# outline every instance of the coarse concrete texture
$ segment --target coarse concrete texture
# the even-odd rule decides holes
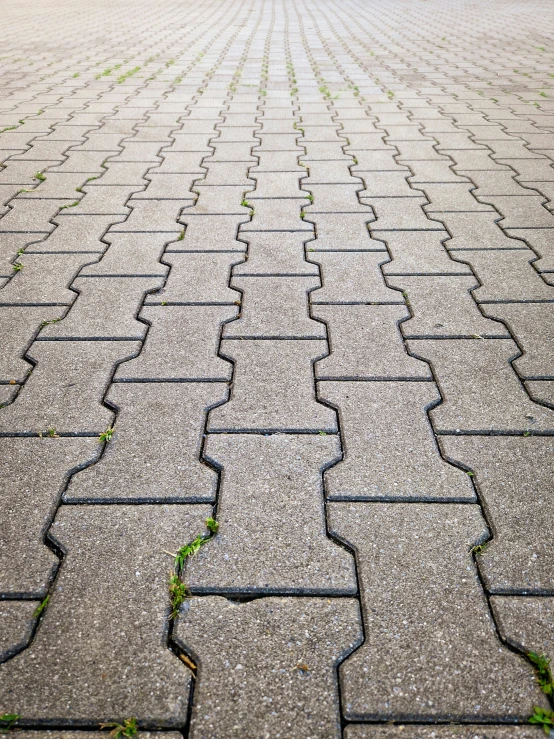
[[[337,409],[339,415],[344,459],[325,473],[327,497],[332,500],[350,499],[365,500],[454,500],[475,501],[475,494],[468,476],[461,470],[445,462],[441,457],[426,412],[439,401],[437,389],[428,383],[388,382],[320,382],[319,397]]]
[[[366,636],[363,646],[340,667],[345,713],[350,720],[377,719],[441,719],[469,721],[511,719],[524,720],[532,711],[533,704],[548,706],[536,683],[533,670],[526,661],[500,644],[469,550],[487,537],[487,527],[478,506],[453,504],[332,503],[329,507],[330,530],[354,548],[358,565]]]
[[[25,600],[5,600],[0,602],[0,657],[2,661],[20,651],[27,645],[31,637],[34,618],[33,615],[41,601]]]
[[[489,589],[494,593],[554,594],[554,572],[551,565],[551,541],[547,533],[554,511],[554,500],[552,494],[552,482],[554,470],[554,439],[550,437],[480,437],[441,438],[441,444],[447,457],[471,469],[474,473],[494,534],[493,538],[479,557],[479,566]]]
[[[2,505],[2,516],[0,526],[2,533],[2,546],[0,550],[0,593],[4,594],[39,597],[45,594],[51,575],[59,560],[44,541],[64,487],[71,472],[95,460],[100,452],[99,444],[94,439],[38,438],[0,438],[0,446],[3,463],[1,501]]]
[[[321,475],[324,468],[338,459],[339,445],[336,436],[274,434],[265,436],[224,434],[210,436],[205,451],[206,458],[222,470],[218,515],[222,532],[190,562],[186,581],[195,592],[263,593],[354,594],[356,589],[353,559],[347,551],[326,536]]]
[[[554,656],[554,633],[552,627],[554,620],[554,597],[524,597],[492,596],[491,605],[497,620],[502,637],[517,648],[526,653],[531,652],[544,655],[551,660]]]
[[[344,739],[498,739],[539,739],[540,735],[538,727],[515,725],[474,725],[452,724],[446,725],[423,726],[414,724],[387,726],[377,726],[369,724],[350,724],[345,728]]]
[[[0,713],[18,713],[15,733],[26,739],[100,739],[110,731],[144,738],[361,739],[539,739],[544,727],[528,724],[534,706],[547,707],[529,649],[552,657],[554,420],[554,82],[551,59],[554,6],[549,0],[483,0],[476,4],[430,0],[122,0],[69,8],[64,0],[3,4],[0,64]]]
[[[52,717],[81,720],[94,716],[102,721],[114,716],[144,718],[177,726],[183,723],[186,715],[191,674],[166,645],[169,603],[166,591],[172,560],[163,550],[174,551],[203,530],[203,520],[212,509],[208,506],[98,506],[63,506],[51,529],[51,536],[66,552],[56,585],[43,616],[43,622],[31,646],[1,667],[0,698],[3,705],[15,705],[24,717],[40,721]],[[132,616],[123,621],[118,616],[122,609]]]
[[[358,602],[351,598],[340,599],[264,597],[243,604],[214,596],[189,599],[180,614],[175,637],[200,663],[196,685],[190,737],[242,737],[247,726],[249,735],[263,737],[313,736],[335,738],[341,737],[340,715],[336,665],[360,643],[362,636]]]
[[[228,391],[226,383],[151,383],[126,383],[113,385],[106,398],[108,403],[118,409],[113,436],[99,461],[72,478],[64,497],[65,502],[88,501],[129,501],[138,500],[192,502],[214,502],[217,482],[217,474],[199,461],[205,414],[210,407],[225,400]],[[166,424],[169,417],[173,419],[171,425]]]

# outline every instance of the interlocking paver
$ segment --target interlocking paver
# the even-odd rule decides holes
[[[353,594],[356,590],[353,559],[349,553],[327,537],[325,528],[321,474],[324,467],[337,459],[339,447],[337,438],[288,434],[254,435],[238,435],[225,434],[211,436],[204,455],[223,467],[218,513],[221,531],[209,547],[205,547],[189,564],[187,580],[194,592],[266,593]],[[279,552],[287,552],[286,557],[277,556]]]
[[[52,526],[51,534],[67,551],[54,596],[32,647],[2,666],[1,703],[17,704],[21,713],[38,721],[53,715],[83,720],[94,714],[101,721],[111,716],[153,717],[157,721],[183,722],[186,715],[191,675],[164,645],[167,620],[166,582],[171,560],[163,550],[175,550],[202,526],[202,514],[207,515],[210,507],[168,506],[160,509],[149,506],[64,507]],[[123,623],[118,616],[121,609],[140,612],[140,620],[130,619]],[[114,577],[119,586],[113,589]]]
[[[452,720],[469,718],[495,720],[508,717],[527,718],[529,701],[547,705],[536,684],[532,669],[523,659],[502,646],[495,631],[469,550],[486,536],[487,530],[478,506],[424,504],[334,503],[330,505],[331,529],[354,547],[363,584],[362,599],[366,636],[363,646],[340,667],[345,713],[351,719],[428,718],[449,716]]]
[[[341,733],[335,665],[356,646],[360,638],[357,601],[347,598],[333,604],[330,600],[303,598],[264,598],[241,604],[232,603],[220,597],[191,598],[178,623],[177,638],[201,658],[215,652],[215,659],[208,671],[199,671],[191,727],[191,737],[240,737],[245,725],[256,736],[289,736],[295,734],[310,736],[339,737]],[[237,637],[241,631],[247,639]]]
[[[0,440],[4,465],[0,605],[0,712],[17,712],[21,739],[101,739],[100,723],[137,719],[140,737],[288,737],[527,739],[542,732],[527,722],[536,705],[547,708],[528,649],[552,653],[551,497],[554,384],[552,365],[554,134],[549,32],[554,12],[545,0],[487,0],[472,8],[445,2],[266,0],[91,5],[85,14],[67,13],[53,0],[39,8],[14,3],[2,13],[4,47],[0,59]]]

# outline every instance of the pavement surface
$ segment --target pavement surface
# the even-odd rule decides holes
[[[2,460],[0,532],[0,714],[20,739],[99,739],[102,724],[116,723],[114,735],[158,739],[335,739],[537,739],[554,724],[547,659],[554,656],[554,8],[551,0],[178,0],[2,2],[0,77],[0,454]]]

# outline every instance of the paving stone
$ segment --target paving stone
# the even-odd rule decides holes
[[[530,651],[552,658],[554,654],[554,634],[551,626],[554,621],[554,598],[492,596],[491,601],[492,609],[502,637],[518,649],[526,653]]]
[[[2,346],[3,350],[0,354],[0,380],[23,382],[31,368],[31,364],[23,359],[25,353],[43,321],[50,321],[60,319],[65,309],[61,307],[19,306],[0,307],[0,334],[2,338]]]
[[[420,190],[410,187],[407,178],[409,172],[397,171],[389,171],[385,172],[373,172],[364,174],[364,183],[366,189],[359,194],[364,198],[381,197],[420,197],[424,194]]]
[[[363,181],[358,177],[353,177],[350,168],[353,164],[345,160],[335,161],[329,161],[307,160],[303,157],[303,163],[307,165],[307,170],[308,176],[302,180],[302,185],[305,189],[314,184],[327,185],[345,184],[349,185],[353,184],[359,188],[363,188]]]
[[[115,716],[132,716],[138,719],[182,725],[186,720],[191,674],[166,645],[168,605],[166,591],[171,559],[163,550],[175,551],[203,529],[202,521],[210,512],[210,506],[62,506],[51,529],[51,535],[67,552],[41,626],[31,647],[2,666],[1,699],[4,705],[17,705],[22,715],[37,722],[57,715],[69,719],[106,721]],[[126,618],[125,613],[134,613],[133,619]]]
[[[409,379],[430,378],[430,372],[427,365],[407,355],[399,328],[399,322],[408,317],[408,311],[404,306],[380,305],[314,305],[313,316],[325,322],[329,335],[331,354],[317,363],[315,369],[317,378],[327,380],[331,379],[352,380]]]
[[[79,293],[78,298],[63,321],[45,326],[40,333],[39,339],[93,339],[100,340],[111,339],[142,340],[147,326],[135,318],[146,292],[161,287],[164,279],[152,277],[84,277],[75,279],[71,287]]]
[[[35,176],[37,169],[37,164],[33,161],[9,160],[4,168],[0,170],[0,184],[31,185],[36,185],[38,181]],[[38,170],[46,170],[52,167],[60,164],[60,160],[52,160],[47,162],[41,161]]]
[[[520,239],[524,239],[540,257],[533,265],[539,272],[554,272],[554,244],[552,236],[553,232],[549,229],[510,229],[505,231],[508,236]],[[543,275],[543,279],[547,279],[547,275]],[[523,245],[523,242],[514,242]]]
[[[168,173],[185,174],[197,174],[200,176],[206,174],[206,169],[202,164],[205,154],[201,152],[173,151],[169,149],[161,149],[160,154],[163,158],[160,166],[150,170],[152,174],[164,174]],[[144,167],[143,161],[137,163],[137,168]],[[111,162],[107,164],[114,166],[115,163]]]
[[[253,231],[306,231],[313,232],[312,224],[301,218],[301,209],[310,202],[307,199],[304,205],[302,200],[285,198],[281,199],[256,200],[254,214],[251,220],[241,226],[241,235]]]
[[[387,726],[380,726],[356,724],[349,724],[345,730],[345,739],[404,739],[408,736],[413,739],[537,739],[538,735],[536,727],[516,725],[496,726],[490,724],[482,725],[454,724],[449,723],[448,725],[441,725],[425,726],[410,724],[405,725],[399,724]]]
[[[105,730],[99,731],[73,731],[65,729],[42,731],[33,730],[29,731],[18,729],[18,733],[19,739],[104,739],[105,735]],[[139,730],[134,736],[138,739],[181,739],[182,734],[175,732],[151,732]]]
[[[308,314],[308,293],[320,285],[319,277],[268,277],[260,278],[254,277],[232,278],[232,286],[242,292],[240,320],[224,325],[222,337],[230,339],[253,338],[276,339],[298,338],[309,339],[326,337],[325,327],[320,323],[313,321]]]
[[[141,311],[140,317],[151,324],[140,355],[130,363],[126,362],[119,367],[115,375],[118,381],[128,381],[150,379],[159,381],[182,380],[209,380],[228,381],[231,377],[232,366],[217,356],[221,326],[224,322],[233,318],[237,313],[237,308],[214,306],[148,306]]]
[[[296,151],[289,151],[267,152],[261,151],[257,153],[258,164],[254,163],[249,170],[249,175],[252,176],[256,173],[261,172],[280,172],[293,171],[298,168],[298,163],[299,153]],[[302,161],[305,161],[305,157],[302,155]]]
[[[380,269],[380,265],[388,261],[387,256],[380,253],[318,253],[310,256],[314,261],[321,265],[322,278],[323,286],[311,295],[313,305],[320,303],[396,303],[403,302],[401,293],[387,287]]]
[[[480,212],[467,213],[451,213],[441,214],[441,219],[446,225],[453,238],[444,245],[449,251],[453,250],[514,249],[524,249],[525,243],[507,238],[505,232],[496,224],[499,220],[499,214]],[[465,257],[456,253],[452,255],[458,259],[464,259]]]
[[[477,200],[472,192],[475,188],[472,184],[458,183],[441,183],[437,184],[427,183],[421,187],[429,200],[429,205],[424,206],[425,212],[431,214],[445,212],[458,212],[492,210],[491,206]]]
[[[38,183],[36,187],[30,192],[24,192],[19,195],[19,199],[34,199],[51,198],[62,199],[81,198],[78,189],[85,184],[88,176],[84,173],[55,173],[49,171],[45,181]]]
[[[0,233],[9,232],[42,233],[52,231],[54,227],[51,219],[56,215],[62,206],[71,204],[75,200],[27,200],[16,198],[10,202],[10,211],[0,219]]]
[[[208,419],[208,431],[247,431],[254,430],[264,433],[284,431],[323,431],[332,433],[337,430],[334,411],[315,401],[311,362],[327,354],[327,345],[325,341],[248,340],[240,341],[222,341],[221,352],[224,357],[236,361],[232,396],[228,403],[212,411]]]
[[[551,431],[554,427],[554,414],[529,400],[510,365],[510,360],[516,356],[517,348],[513,342],[507,340],[487,339],[408,340],[408,348],[418,356],[430,361],[438,381],[444,402],[429,413],[435,429],[441,432],[474,431],[517,431],[540,430]],[[474,398],[479,398],[480,402],[476,403]]]
[[[239,254],[217,253],[177,253],[164,255],[164,261],[172,267],[166,285],[150,297],[146,298],[145,305],[160,304],[160,302],[194,304],[233,304],[240,299],[240,293],[228,287],[230,272],[233,265],[243,260]]]
[[[305,209],[307,215],[310,216],[320,213],[367,213],[370,220],[372,212],[366,205],[360,202],[358,195],[364,192],[361,184],[354,184],[352,185],[310,185],[309,190],[312,194],[314,199],[313,204],[309,204]]]
[[[205,451],[206,458],[223,469],[218,504],[219,534],[187,566],[186,580],[194,593],[207,592],[211,593],[354,594],[356,589],[353,559],[347,551],[328,538],[326,533],[321,476],[323,468],[338,458],[339,446],[337,437],[284,434],[261,435],[255,434],[226,434],[209,437]],[[285,551],[286,558],[278,557],[275,553]]]
[[[453,183],[466,182],[471,178],[471,174],[464,171],[460,172],[458,168],[450,162],[446,160],[438,160],[433,161],[416,161],[410,164],[410,169],[415,173],[408,177],[408,182],[412,185],[416,186],[421,183]],[[479,153],[477,152],[467,152],[470,153]]]
[[[128,201],[132,194],[143,188],[139,185],[111,186],[102,187],[98,185],[92,186],[87,186],[82,188],[84,196],[81,195],[73,200],[78,200],[78,204],[70,208],[70,215],[113,215],[128,216],[130,212]]]
[[[5,304],[20,305],[24,304],[65,305],[71,304],[75,298],[75,292],[68,288],[83,265],[98,259],[97,255],[91,254],[56,253],[48,254],[43,253],[22,255],[18,261],[24,266],[10,281],[3,289],[0,298],[0,302]]]
[[[22,597],[44,597],[59,561],[57,557],[45,543],[45,535],[58,504],[61,492],[71,472],[93,461],[99,452],[99,444],[93,439],[32,438],[1,438],[0,443],[3,461],[3,481],[1,497],[3,513],[1,525],[3,546],[0,550],[0,593]],[[29,627],[24,622],[22,635]],[[4,604],[0,600],[0,611]],[[38,605],[35,601],[33,611]]]
[[[554,376],[554,307],[553,303],[514,303],[483,306],[485,314],[501,320],[505,321],[524,352],[523,356],[513,363],[522,377],[541,379]]]
[[[237,240],[237,230],[249,221],[250,216],[230,215],[193,215],[189,209],[184,210],[178,224],[185,224],[185,240],[172,243],[168,246],[167,252],[185,251],[216,252],[230,251],[241,252],[246,251],[246,243]]]
[[[362,588],[362,605],[365,628],[365,642],[339,669],[345,715],[349,720],[427,720],[431,719],[504,721],[509,718],[525,721],[532,711],[532,704],[545,705],[545,700],[537,686],[532,668],[526,661],[503,646],[498,639],[470,552],[488,533],[478,505],[397,503],[331,503],[329,507],[331,531],[350,544],[356,553]]]
[[[180,200],[175,201],[171,200],[143,200],[131,199],[126,204],[132,208],[130,215],[124,222],[115,224],[110,231],[115,232],[160,232],[177,234],[182,230],[178,221],[185,202]]]
[[[92,341],[58,342],[35,342],[27,355],[38,363],[13,404],[2,409],[0,416],[0,433],[46,433],[49,428],[54,428],[57,433],[72,433],[77,432],[98,435],[110,425],[114,414],[101,404],[103,397],[116,363],[134,356],[140,349],[140,343],[130,341],[104,342]]]
[[[241,604],[230,602],[221,597],[191,598],[179,619],[176,638],[199,656],[200,666],[195,691],[195,703],[191,720],[191,737],[241,737],[245,725],[253,735],[278,737],[290,735],[340,737],[339,700],[334,666],[357,645],[360,637],[360,628],[357,604],[353,599],[341,599],[337,602],[311,598],[264,598]],[[237,638],[239,631],[247,635],[245,640]]]
[[[390,382],[326,382],[318,384],[321,398],[338,408],[345,459],[325,473],[326,494],[330,500],[440,500],[475,501],[475,496],[470,480],[466,474],[441,459],[426,412],[440,399],[436,388],[426,383]]]
[[[166,236],[157,234],[114,234],[110,233],[105,234],[101,243],[106,249],[100,260],[84,267],[79,274],[79,278],[98,276],[119,277],[126,276],[141,277],[166,276],[169,268],[161,262],[166,243]],[[152,285],[157,281],[152,280]],[[108,243],[109,249],[104,243]]]
[[[437,274],[443,275],[452,274],[471,274],[470,267],[452,260],[442,242],[449,238],[448,232],[432,231],[414,231],[394,232],[379,234],[387,246],[392,257],[392,261],[383,265],[382,270],[385,275],[418,275]]]
[[[105,251],[107,246],[105,236],[106,232],[111,225],[125,219],[124,215],[90,215],[84,216],[62,215],[67,212],[62,210],[62,214],[55,216],[53,221],[57,226],[48,237],[31,245],[26,251],[31,253],[68,252],[89,252],[96,253]]]
[[[289,172],[253,173],[251,175],[254,180],[255,189],[246,196],[249,201],[256,200],[260,198],[306,198],[308,193],[300,189],[300,178],[305,174],[300,167],[297,171]],[[305,182],[301,185],[305,188]]]
[[[371,238],[368,228],[368,224],[375,220],[372,214],[347,214],[343,213],[323,214],[306,215],[305,220],[317,225],[317,240],[307,246],[315,251],[387,251],[383,242]]]
[[[188,383],[163,383],[117,384],[110,389],[106,400],[118,409],[115,432],[100,461],[73,477],[64,496],[66,502],[156,501],[161,502],[214,502],[218,475],[200,461],[200,448],[206,413],[209,407],[224,400],[227,393],[227,387],[220,383]],[[173,419],[169,428],[168,417]]]
[[[531,195],[519,196],[490,196],[484,197],[479,197],[479,201],[490,203],[503,215],[502,224],[503,228],[512,228],[516,227],[523,228],[552,227],[554,224],[554,216],[543,206],[546,201],[543,197],[539,196],[535,197]]]
[[[374,198],[361,198],[362,202],[373,207],[377,217],[376,221],[370,227],[372,233],[376,232],[378,238],[381,231],[408,230],[412,231],[419,230],[442,230],[443,226],[439,221],[426,217],[422,207],[428,203],[427,198],[408,197],[398,198]]]
[[[483,553],[478,556],[480,569],[489,591],[495,593],[554,594],[554,577],[551,565],[550,541],[544,534],[553,515],[552,497],[550,493],[553,467],[554,442],[551,437],[535,438],[531,437],[484,437],[446,438],[441,440],[446,456],[473,470],[495,535]]]
[[[33,614],[38,606],[40,601],[0,601],[0,658],[2,661],[16,653],[26,646],[32,636]]]
[[[391,286],[404,289],[413,315],[403,326],[403,333],[406,338],[433,338],[454,337],[463,338],[488,337],[509,337],[510,335],[504,325],[483,317],[470,292],[478,284],[473,276],[439,276],[403,276],[399,278],[389,277],[388,281]]]
[[[253,232],[248,235],[248,260],[238,264],[233,268],[233,276],[238,277],[242,275],[262,276],[281,275],[319,275],[318,266],[305,261],[304,245],[308,236],[302,233],[257,233]],[[310,242],[306,247],[310,248],[315,242]]]

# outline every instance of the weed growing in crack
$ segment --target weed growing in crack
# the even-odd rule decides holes
[[[189,595],[189,591],[186,585],[181,578],[185,563],[188,558],[193,556],[208,542],[218,533],[219,527],[219,523],[211,517],[207,517],[205,521],[209,534],[196,536],[193,540],[178,550],[175,554],[168,552],[174,559],[174,571],[171,572],[168,587],[171,610],[168,620],[174,620],[177,616],[179,612],[179,608]]]
[[[174,571],[170,575],[168,590],[171,607],[171,611],[169,616],[169,620],[174,620],[178,615],[180,607],[189,595],[188,587],[183,583],[178,575]]]
[[[60,438],[58,434],[56,433],[56,429],[53,427],[49,427],[46,433],[49,438]]]
[[[178,237],[177,241],[181,241],[184,240],[185,236],[185,231],[183,228],[180,233]]]
[[[19,714],[13,713],[5,713],[0,716],[0,733],[7,733],[14,727],[16,723],[21,717]]]
[[[546,736],[550,736],[552,728],[554,730],[554,711],[546,710],[538,706],[534,706],[534,712],[528,720],[528,723],[542,726]]]
[[[50,596],[51,595],[47,595],[44,599],[38,606],[34,612],[33,614],[33,618],[38,618],[40,615],[44,610],[48,604]]]
[[[120,739],[120,737],[131,737],[136,735],[138,731],[137,722],[136,718],[129,718],[124,720],[123,724],[116,722],[111,722],[100,724],[100,728],[103,729],[111,728],[110,735],[116,739]]]
[[[486,541],[471,548],[470,553],[471,554],[483,554],[486,550],[490,542]]]
[[[74,207],[78,205],[79,203],[79,201],[74,201],[74,202],[60,206],[60,211],[66,209]]]
[[[62,318],[58,318],[54,319],[41,321],[40,327],[43,327],[50,324],[54,324],[60,321],[61,319]]]
[[[14,272],[18,272],[22,270],[24,266],[24,265],[20,263],[16,263],[12,265],[12,268]]]
[[[537,678],[539,686],[544,693],[548,696],[554,695],[554,677],[551,670],[550,663],[550,659],[545,655],[531,651],[527,653],[528,659],[532,662],[536,669],[537,673]]]
[[[41,182],[45,181],[46,180],[46,176],[44,175],[42,171],[37,171],[34,176],[33,178],[38,180]]]
[[[101,443],[106,443],[111,441],[114,432],[114,428],[113,427],[109,427],[99,435],[98,440]]]

